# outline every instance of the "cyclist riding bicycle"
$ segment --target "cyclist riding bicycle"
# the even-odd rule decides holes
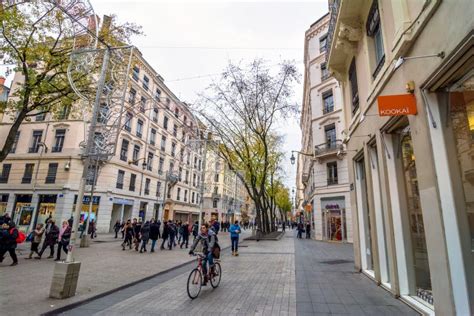
[[[203,255],[205,256],[203,260],[203,265],[204,279],[202,284],[203,286],[207,285],[208,278],[207,267],[208,263],[212,273],[214,265],[213,250],[218,246],[217,241],[217,237],[213,229],[209,229],[209,225],[204,223],[201,227],[200,232],[196,239],[194,241],[189,252],[190,255],[194,255],[194,251],[199,243],[201,246]]]

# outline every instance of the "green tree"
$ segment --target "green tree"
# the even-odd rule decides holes
[[[0,162],[6,158],[12,147],[17,132],[22,122],[38,114],[47,113],[52,113],[56,114],[69,112],[77,102],[78,96],[69,83],[67,70],[70,62],[70,54],[74,45],[74,34],[71,22],[63,12],[47,1],[35,1],[20,3],[7,7],[5,1],[0,1],[0,54],[7,62],[15,65],[14,70],[16,74],[16,85],[12,87],[8,101],[0,104],[0,113],[10,118],[12,123],[0,152]],[[102,29],[100,36],[103,44],[109,43],[113,44],[129,42],[130,36],[141,33],[140,28],[133,24],[127,23],[121,25],[115,22],[115,15],[105,19],[107,27]],[[100,60],[97,60],[89,73],[76,73],[71,77],[80,94],[91,97],[95,92],[91,79],[95,74],[95,70],[100,67]],[[80,37],[76,37],[76,46],[89,35],[85,34]]]

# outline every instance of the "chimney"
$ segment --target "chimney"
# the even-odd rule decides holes
[[[5,77],[1,76],[0,77],[0,86],[4,86],[6,79]]]

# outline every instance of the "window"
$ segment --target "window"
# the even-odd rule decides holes
[[[198,162],[196,155],[194,158],[194,167],[196,170],[197,166],[197,160]]]
[[[169,166],[169,170],[171,173],[174,169],[174,164],[171,160]]]
[[[214,177],[214,182],[219,182],[219,175],[217,172]]]
[[[71,105],[63,105],[60,113],[58,113],[58,115],[57,119],[60,120],[64,120],[68,119],[71,109]]]
[[[133,105],[135,102],[136,94],[136,90],[132,88],[131,88],[129,92],[129,103]]]
[[[133,172],[130,176],[129,190],[131,191],[135,191],[135,190],[136,176],[137,178],[136,174],[133,174]]]
[[[132,73],[132,77],[135,81],[139,81],[139,76],[140,68],[139,70],[138,66],[134,66],[133,69]]]
[[[176,143],[173,142],[171,146],[171,154],[174,158],[175,157],[176,149]]]
[[[166,131],[168,128],[168,117],[164,116],[163,123],[163,127]]]
[[[198,193],[196,193],[196,204],[199,204],[201,202],[200,199],[200,194]]]
[[[133,116],[133,114],[129,112],[127,112],[125,118],[124,129],[128,131],[129,133],[131,130]]]
[[[152,128],[150,134],[150,143],[151,145],[155,145],[156,135],[156,130]]]
[[[170,199],[171,197],[171,193],[172,189],[169,189],[167,193],[167,198]]]
[[[107,120],[109,113],[109,109],[106,103],[101,103],[99,107],[99,110],[97,119],[97,123],[101,123],[103,124],[107,122]]]
[[[378,1],[374,0],[372,6],[370,10],[366,25],[367,35],[373,39],[374,48],[375,64],[375,70],[372,76],[375,78],[382,66],[384,62],[384,52],[383,43],[382,30],[380,22],[380,16],[378,8]]]
[[[158,173],[161,174],[163,173],[164,162],[164,158],[160,158],[159,161]]]
[[[181,188],[178,187],[177,190],[177,200],[180,201],[180,198]]]
[[[148,171],[152,171],[153,163],[153,158],[154,154],[150,152],[148,154],[147,165],[147,169]]]
[[[34,164],[26,164],[25,167],[24,173],[21,184],[22,183],[26,184],[31,183],[33,171],[34,171]]]
[[[187,151],[187,159],[186,163],[189,167],[190,163],[190,158],[191,154],[190,151]]]
[[[201,159],[199,159],[198,164],[198,170],[201,171],[202,163]]]
[[[44,121],[46,116],[46,113],[45,112],[42,112],[38,113],[35,117],[35,121],[39,122],[40,121]]]
[[[149,87],[149,79],[145,74],[143,78],[143,83],[142,85],[144,89],[148,91]]]
[[[179,110],[176,106],[174,113],[175,117],[178,118],[179,118]]]
[[[185,116],[184,115],[183,120],[184,125],[188,124],[187,123],[187,117]]]
[[[160,147],[161,151],[165,151],[166,149],[166,137],[164,136],[162,136]]]
[[[53,149],[52,147],[52,152],[61,152],[64,144],[65,135],[66,131],[65,129],[59,129],[55,131],[55,143]]]
[[[326,51],[327,41],[327,34],[326,34],[322,36],[321,36],[319,40],[319,50],[321,53]]]
[[[33,131],[33,135],[32,144],[30,148],[29,149],[29,153],[37,153],[39,149],[39,145],[40,147],[43,131],[41,130],[35,130],[37,131]]]
[[[332,90],[328,91],[327,91],[322,94],[323,102],[323,114],[329,113],[334,111],[334,107],[333,94]]]
[[[213,194],[216,194],[217,196],[218,192],[218,187],[216,186],[215,185]]]
[[[218,203],[218,199],[214,199],[213,202],[213,208],[217,208],[218,206],[217,207]]]
[[[195,192],[192,192],[191,198],[192,196],[191,200],[191,203],[194,203],[195,201]]]
[[[17,131],[15,136],[14,141],[10,150],[10,153],[15,153],[16,151],[16,150],[18,143],[20,135],[20,131]]]
[[[2,174],[0,176],[0,183],[7,183],[8,181],[11,168],[11,164],[3,164],[2,170]]]
[[[154,108],[152,114],[152,119],[156,124],[158,121],[158,108]]]
[[[326,63],[322,63],[320,67],[321,69],[321,79],[322,81],[326,80],[329,76],[329,71],[328,73],[327,65]]]
[[[193,186],[196,187],[196,174],[193,174]]]
[[[159,181],[157,182],[156,193],[156,197],[160,197],[161,195],[161,182]]]
[[[142,137],[143,127],[143,121],[139,119],[137,122],[136,136],[140,138]]]
[[[123,187],[125,172],[122,170],[118,170],[118,174],[117,178],[116,187],[118,189],[123,189]]]
[[[337,169],[337,162],[329,162],[331,163],[327,163],[327,185],[333,185],[338,184]]]
[[[177,137],[178,129],[177,125],[175,123],[173,126],[173,136]]]
[[[185,190],[184,193],[184,202],[188,202],[187,201],[188,190]]]
[[[171,101],[170,98],[167,97],[166,100],[166,108],[169,109]]]
[[[328,149],[331,149],[336,148],[336,133],[335,124],[331,124],[327,126],[325,126],[325,128],[326,144]]]
[[[120,153],[120,160],[125,161],[127,161],[128,155],[128,151],[129,141],[124,139],[123,138]]]
[[[150,191],[150,186],[151,180],[148,178],[146,178],[144,192],[145,195],[149,195]]]
[[[181,183],[182,179],[182,171],[183,171],[182,167],[179,167],[179,171],[178,175],[179,175],[178,179]]]
[[[140,99],[140,105],[139,109],[141,113],[145,113],[146,109],[146,98],[142,96]]]
[[[189,172],[190,171],[186,170],[185,175],[185,181],[184,181],[187,185],[189,182]]]
[[[97,181],[97,169],[96,165],[92,164],[88,166],[88,167],[86,179],[86,185],[96,185]]]
[[[180,162],[183,162],[184,154],[184,148],[181,148],[180,151]]]
[[[355,58],[353,58],[349,68],[349,73],[348,75],[350,83],[352,100],[352,116],[356,113],[359,108],[359,101],[358,90],[357,75],[355,62]]]
[[[156,89],[155,94],[155,98],[158,102],[161,96],[161,91],[158,89]]]
[[[139,145],[134,145],[132,160],[134,160],[131,162],[135,165],[138,165],[139,156],[140,152],[141,149]]]
[[[50,184],[51,184],[55,183],[58,166],[58,163],[50,163],[48,167],[48,170],[46,178],[45,183]]]

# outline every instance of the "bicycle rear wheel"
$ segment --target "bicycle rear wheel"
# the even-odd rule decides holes
[[[187,292],[188,296],[192,299],[194,299],[200,294],[202,283],[202,274],[200,270],[196,268],[191,271],[191,272],[188,278],[187,285]]]
[[[213,288],[217,288],[219,286],[221,279],[222,272],[221,268],[220,263],[216,262],[214,266],[214,272],[210,280],[211,285]]]

